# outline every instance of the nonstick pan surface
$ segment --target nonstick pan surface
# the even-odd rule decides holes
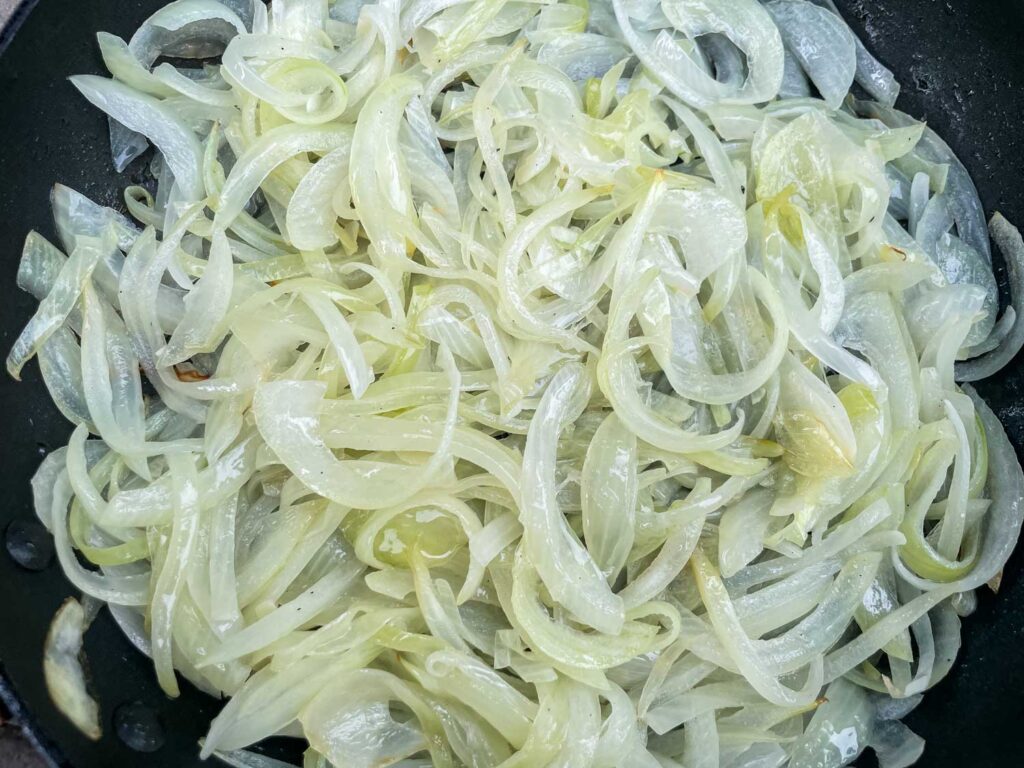
[[[82,99],[65,79],[73,73],[104,73],[93,34],[102,29],[127,37],[163,0],[41,0],[34,9],[23,8],[24,23],[0,58],[0,346],[6,351],[32,312],[34,302],[14,284],[23,237],[33,228],[52,238],[48,199],[52,183],[62,182],[100,202],[122,209],[121,191],[133,175],[141,179],[141,161],[119,176],[110,166],[105,119]],[[988,212],[1001,211],[1012,221],[1024,224],[1024,0],[839,0],[839,5],[855,30],[903,82],[902,109],[927,121],[953,146],[975,178]],[[19,567],[0,547],[0,696],[53,764],[78,768],[192,768],[199,765],[197,743],[220,704],[185,685],[180,699],[170,700],[158,690],[149,660],[133,650],[104,610],[86,636],[86,652],[102,710],[104,737],[96,744],[82,737],[51,705],[42,680],[43,637],[56,608],[71,591],[55,562],[36,572]],[[920,765],[930,768],[1009,768],[1023,764],[1020,733],[1024,719],[1024,552],[1011,559],[998,597],[983,593],[977,613],[964,622],[964,647],[951,676],[928,694],[907,722],[929,742]],[[45,453],[65,443],[72,429],[50,402],[33,364],[20,384],[0,377],[0,533],[33,520],[29,479]],[[1002,420],[1019,453],[1024,453],[1024,359],[978,388]],[[118,735],[118,727],[130,726],[149,719],[147,753],[131,750]],[[859,762],[863,766],[875,765],[870,755]]]

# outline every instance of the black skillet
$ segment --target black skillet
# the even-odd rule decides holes
[[[103,72],[93,35],[99,29],[126,37],[165,0],[40,0],[28,0],[17,15],[25,21],[0,60],[0,304],[0,348],[5,352],[33,310],[33,301],[15,288],[14,278],[23,237],[31,227],[52,236],[48,200],[50,186],[58,180],[103,203],[121,208],[121,190],[142,163],[117,176],[109,163],[106,122],[66,82],[68,74]],[[977,182],[988,211],[1000,210],[1019,224],[1024,217],[1024,0],[840,0],[839,5],[858,34],[896,72],[905,88],[899,104],[906,112],[926,119],[957,150]],[[157,689],[149,661],[130,646],[104,611],[87,634],[86,649],[103,716],[104,737],[96,744],[85,739],[56,712],[46,694],[41,671],[41,645],[52,614],[71,591],[54,562],[39,571],[24,570],[0,549],[0,696],[52,764],[77,768],[191,768],[199,765],[196,743],[220,705],[186,685],[180,700],[169,700]],[[931,692],[907,722],[929,742],[921,764],[927,768],[1013,768],[1023,765],[1020,733],[1024,727],[1024,555],[1018,554],[1007,569],[999,596],[982,595],[978,612],[965,622],[964,648],[951,677]],[[33,518],[28,481],[44,453],[65,443],[71,429],[50,403],[33,365],[20,385],[0,376],[0,468],[5,502],[0,507],[0,528],[9,540],[22,535]],[[978,388],[1001,418],[1020,453],[1024,448],[1023,361]],[[141,753],[124,744],[128,741],[157,751]],[[13,33],[9,27],[0,49]],[[859,764],[874,765],[871,756]]]

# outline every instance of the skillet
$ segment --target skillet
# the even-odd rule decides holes
[[[25,0],[0,39],[0,211],[0,346],[6,351],[34,309],[32,299],[15,288],[14,280],[23,237],[32,227],[52,238],[48,193],[57,180],[102,203],[122,210],[121,189],[142,179],[142,159],[117,176],[109,161],[106,120],[77,94],[65,78],[73,73],[104,73],[93,34],[101,29],[128,37],[164,0]],[[925,119],[955,148],[977,183],[987,211],[1001,210],[1012,222],[1024,224],[1024,0],[838,0],[838,4],[856,33],[897,75],[904,87],[899,106],[911,115]],[[76,731],[51,705],[42,678],[42,645],[50,619],[70,590],[57,565],[43,557],[38,571],[20,567],[0,547],[0,698],[51,765],[75,768],[193,768],[199,765],[197,743],[220,704],[185,684],[180,699],[170,700],[158,690],[150,661],[134,650],[104,611],[86,635],[85,648],[102,714],[103,738],[94,744]],[[1024,712],[1024,583],[1024,549],[1008,565],[998,597],[982,593],[978,612],[964,622],[964,648],[950,677],[933,690],[906,722],[929,742],[920,764],[928,768],[1007,768],[1022,764],[1019,731]],[[22,385],[0,376],[0,468],[0,528],[6,543],[34,535],[29,479],[45,453],[66,443],[71,428],[51,404],[35,366],[27,368]],[[1024,455],[1024,359],[977,387],[1001,419],[1020,454]],[[269,745],[271,753],[287,753],[287,746]],[[863,767],[876,764],[868,755],[857,763]]]

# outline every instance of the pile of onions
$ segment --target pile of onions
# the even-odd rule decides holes
[[[1024,343],[1019,305],[1000,315],[988,227],[967,171],[935,133],[893,108],[899,87],[825,0],[378,0],[176,0],[150,17],[130,40],[98,35],[110,77],[73,77],[81,95],[108,115],[114,162],[120,170],[148,152],[152,183],[125,190],[126,216],[59,185],[52,200],[60,247],[30,233],[18,283],[41,302],[6,361],[14,377],[35,356],[56,406],[76,426],[68,445],[47,457],[34,480],[36,504],[72,585],[103,604],[154,665],[162,689],[176,696],[180,677],[228,701],[202,746],[235,766],[281,765],[244,748],[274,734],[306,740],[305,765],[635,768],[838,768],[871,746],[885,768],[912,765],[924,743],[898,721],[950,670],[976,590],[998,578],[1021,529],[1024,477],[1000,424],[965,382],[995,373]],[[55,695],[94,738],[100,717],[76,658],[86,621],[73,603],[62,612],[48,656]],[[1024,278],[1021,235],[998,215],[991,225],[1016,289]]]

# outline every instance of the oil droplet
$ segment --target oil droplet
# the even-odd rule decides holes
[[[163,726],[156,711],[152,707],[138,701],[121,705],[115,712],[114,719],[116,732],[121,741],[131,749],[138,752],[149,753],[158,751],[165,744],[165,735]]]
[[[17,519],[10,523],[7,529],[5,540],[7,552],[16,564],[27,570],[38,572],[46,569],[52,561],[54,553],[54,546],[52,538],[44,526],[36,520],[29,520]]]

